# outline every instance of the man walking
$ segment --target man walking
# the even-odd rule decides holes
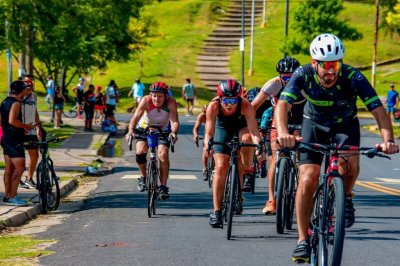
[[[193,115],[194,100],[196,96],[196,89],[194,85],[195,84],[192,84],[190,79],[188,77],[182,89],[182,96],[185,100],[187,103],[187,110],[188,114],[185,116]]]
[[[49,75],[48,77],[47,75],[47,79],[46,90],[47,94],[45,100],[48,107],[49,112],[50,111],[53,103],[54,97],[55,88],[55,84],[53,79],[51,75]]]
[[[133,95],[134,101],[134,108],[138,108],[137,107],[140,101],[143,97],[144,95],[144,91],[145,87],[143,83],[141,83],[140,79],[136,79],[134,84],[132,86],[131,90],[128,94],[128,98],[129,97],[132,95]]]
[[[388,91],[386,103],[386,110],[390,118],[390,113],[392,113],[393,118],[393,122],[394,122],[396,117],[395,115],[399,99],[399,97],[398,93],[395,89],[395,87],[393,83],[391,84],[390,85],[390,90]]]

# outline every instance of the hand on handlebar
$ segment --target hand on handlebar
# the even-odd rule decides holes
[[[170,136],[168,137],[173,139],[173,142],[175,145],[178,139],[178,137],[176,133],[172,132],[168,135]]]
[[[385,142],[381,144],[376,144],[376,148],[380,150],[386,154],[392,154],[399,153],[399,145],[393,142]]]
[[[135,134],[131,131],[130,131],[125,135],[125,139],[128,143],[130,140],[130,139],[134,139],[135,138]]]
[[[288,134],[283,134],[279,136],[278,137],[277,139],[280,146],[283,147],[293,148],[296,144],[296,142],[300,142],[304,139],[301,137]]]

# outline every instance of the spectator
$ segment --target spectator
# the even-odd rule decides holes
[[[80,79],[79,77],[79,83],[74,87],[72,89],[74,92],[76,96],[76,103],[78,107],[77,106],[78,119],[83,119],[82,114],[83,103],[82,105],[83,100],[84,86],[85,79],[81,77]]]
[[[129,93],[128,92],[128,97],[130,97],[133,93],[134,103],[134,107],[135,109],[138,105],[140,101],[143,97],[144,95],[144,91],[145,87],[144,84],[140,82],[140,79],[136,79],[135,82],[132,87]]]
[[[97,86],[97,90],[95,90],[95,98],[96,98],[94,110],[94,123],[97,124],[97,123],[100,125],[104,118],[105,100],[105,98],[103,94],[101,92],[102,87],[101,86]]]
[[[102,127],[102,131],[105,132],[110,132],[112,136],[113,135],[117,132],[117,126],[118,124],[115,118],[111,112],[110,113],[106,112],[104,121],[103,121],[101,125]]]
[[[92,131],[93,118],[94,112],[94,108],[96,100],[95,95],[94,89],[94,85],[92,84],[90,84],[87,91],[84,93],[83,98],[84,102],[85,120],[85,131]]]
[[[54,102],[54,106],[56,117],[54,125],[55,130],[60,128],[61,120],[64,104],[64,103],[66,100],[65,96],[64,96],[59,87],[56,87],[55,91]]]
[[[54,98],[55,88],[55,84],[53,79],[51,75],[49,75],[48,77],[47,75],[47,79],[46,90],[47,94],[45,99],[49,112],[51,109],[51,104],[53,104]]]
[[[386,103],[386,110],[390,118],[390,113],[392,113],[393,117],[393,122],[395,121],[396,117],[396,111],[399,100],[399,95],[395,88],[394,84],[390,84],[390,90],[388,91]]]
[[[41,125],[37,108],[37,97],[34,91],[34,81],[32,75],[28,75],[24,78],[25,88],[25,96],[21,102],[22,123],[27,124],[34,124],[38,126],[25,133],[23,141],[25,142],[42,140],[43,137]],[[33,175],[36,168],[39,157],[38,147],[36,146],[27,145],[26,148],[28,152],[30,160],[29,165],[28,173],[26,177],[25,181],[20,180],[19,187],[22,188],[31,189],[36,188],[36,184],[33,179]]]
[[[23,142],[25,131],[31,131],[36,125],[32,123],[26,124],[22,123],[22,113],[20,112],[21,106],[20,102],[25,94],[25,84],[21,81],[13,81],[10,87],[10,94],[2,103],[0,107],[0,123],[3,131],[3,135],[1,143],[3,150],[5,164],[4,179],[5,195],[3,199],[3,204],[6,204],[20,206],[26,206],[27,202],[17,196],[18,185],[21,179],[21,177],[25,169],[25,152]]]
[[[111,80],[107,87],[105,94],[106,96],[106,106],[107,112],[112,112],[113,116],[116,109],[116,105],[118,100],[118,95],[117,86],[114,80]]]
[[[187,112],[188,112],[187,116],[192,115],[193,115],[194,100],[196,96],[196,89],[194,85],[195,84],[192,84],[190,79],[188,77],[182,89],[182,96],[185,100],[187,103]]]

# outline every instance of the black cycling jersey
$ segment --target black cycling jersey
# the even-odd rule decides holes
[[[242,98],[240,96],[237,104],[237,108],[234,114],[229,116],[223,114],[223,113],[221,105],[219,98],[215,100],[218,101],[219,105],[219,112],[216,119],[216,126],[218,127],[235,129],[240,128],[246,127],[247,123],[244,116],[241,113],[242,102]]]
[[[14,103],[19,101],[16,98],[8,96],[2,103],[0,108],[1,118],[1,125],[3,132],[3,141],[8,141],[14,143],[19,143],[23,142],[24,135],[25,133],[23,128],[17,128],[13,126],[9,123],[9,118],[11,107]],[[20,121],[22,121],[22,113],[20,110],[18,117],[16,118]]]
[[[342,124],[357,116],[357,108],[356,104],[357,96],[359,96],[370,112],[382,104],[376,92],[362,73],[356,69],[348,65],[342,65],[340,70],[338,79],[336,83],[332,88],[326,89],[320,84],[317,74],[311,64],[300,66],[296,69],[281,95],[279,99],[292,104],[303,96],[307,98],[307,102],[304,108],[304,117],[308,118],[322,125],[331,125]]]

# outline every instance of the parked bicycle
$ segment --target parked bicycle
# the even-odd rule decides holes
[[[213,177],[215,172],[214,170],[215,164],[213,153],[213,150],[211,150],[210,155],[207,160],[206,176],[208,183],[208,184],[211,189],[213,181]],[[199,146],[199,145],[198,141],[203,139],[203,137],[197,137],[196,141],[195,143],[198,148]]]
[[[147,201],[148,217],[150,218],[156,214],[158,195],[158,181],[160,177],[159,164],[157,157],[158,140],[168,140],[170,144],[171,152],[174,152],[174,142],[172,137],[169,137],[169,132],[163,132],[160,126],[148,126],[145,130],[143,134],[135,134],[135,139],[145,140],[149,146],[150,150],[149,158],[147,162],[147,176],[146,181],[147,197]],[[133,139],[131,135],[128,140],[129,149],[132,150],[132,143]]]
[[[59,207],[60,201],[60,194],[59,179],[56,174],[54,170],[54,164],[50,156],[48,148],[49,143],[54,142],[59,142],[59,138],[55,138],[45,141],[33,141],[29,142],[29,145],[39,147],[39,151],[41,155],[41,160],[37,167],[36,173],[37,182],[36,180],[37,188],[39,191],[40,204],[42,213],[45,214],[49,211],[54,211]]]
[[[231,150],[230,160],[229,164],[229,168],[226,177],[225,187],[223,200],[222,205],[221,226],[223,229],[223,219],[227,224],[227,239],[230,240],[231,238],[232,225],[233,215],[235,214],[239,215],[243,212],[242,199],[241,188],[239,176],[238,165],[238,159],[237,152],[243,147],[257,147],[259,151],[263,148],[256,144],[250,144],[239,142],[238,136],[234,136],[230,142],[214,142],[213,138],[210,139],[208,146],[209,153],[213,145],[223,145],[228,146]]]
[[[75,105],[68,110],[67,111],[64,107],[63,114],[64,116],[68,118],[76,118],[78,114],[77,112],[79,104],[77,102]],[[82,106],[81,111],[83,114],[83,108]]]
[[[300,151],[311,151],[320,152],[324,154],[325,173],[321,177],[320,183],[314,195],[314,205],[310,225],[309,233],[311,249],[310,263],[313,265],[340,265],[342,257],[344,237],[345,235],[345,195],[342,177],[339,173],[339,158],[345,157],[338,151],[346,151],[357,152],[370,158],[377,156],[389,159],[391,158],[380,153],[381,151],[374,148],[343,145],[325,145],[313,143],[298,143],[296,148]],[[344,143],[339,140],[338,143]]]
[[[276,151],[276,155],[277,161],[275,167],[276,167],[274,179],[274,196],[276,200],[276,229],[278,234],[283,234],[285,229],[290,230],[292,229],[294,209],[295,209],[295,198],[298,182],[298,176],[296,154],[296,150],[292,149],[284,148]],[[297,131],[301,130],[301,125],[288,125],[289,134],[293,134]]]

